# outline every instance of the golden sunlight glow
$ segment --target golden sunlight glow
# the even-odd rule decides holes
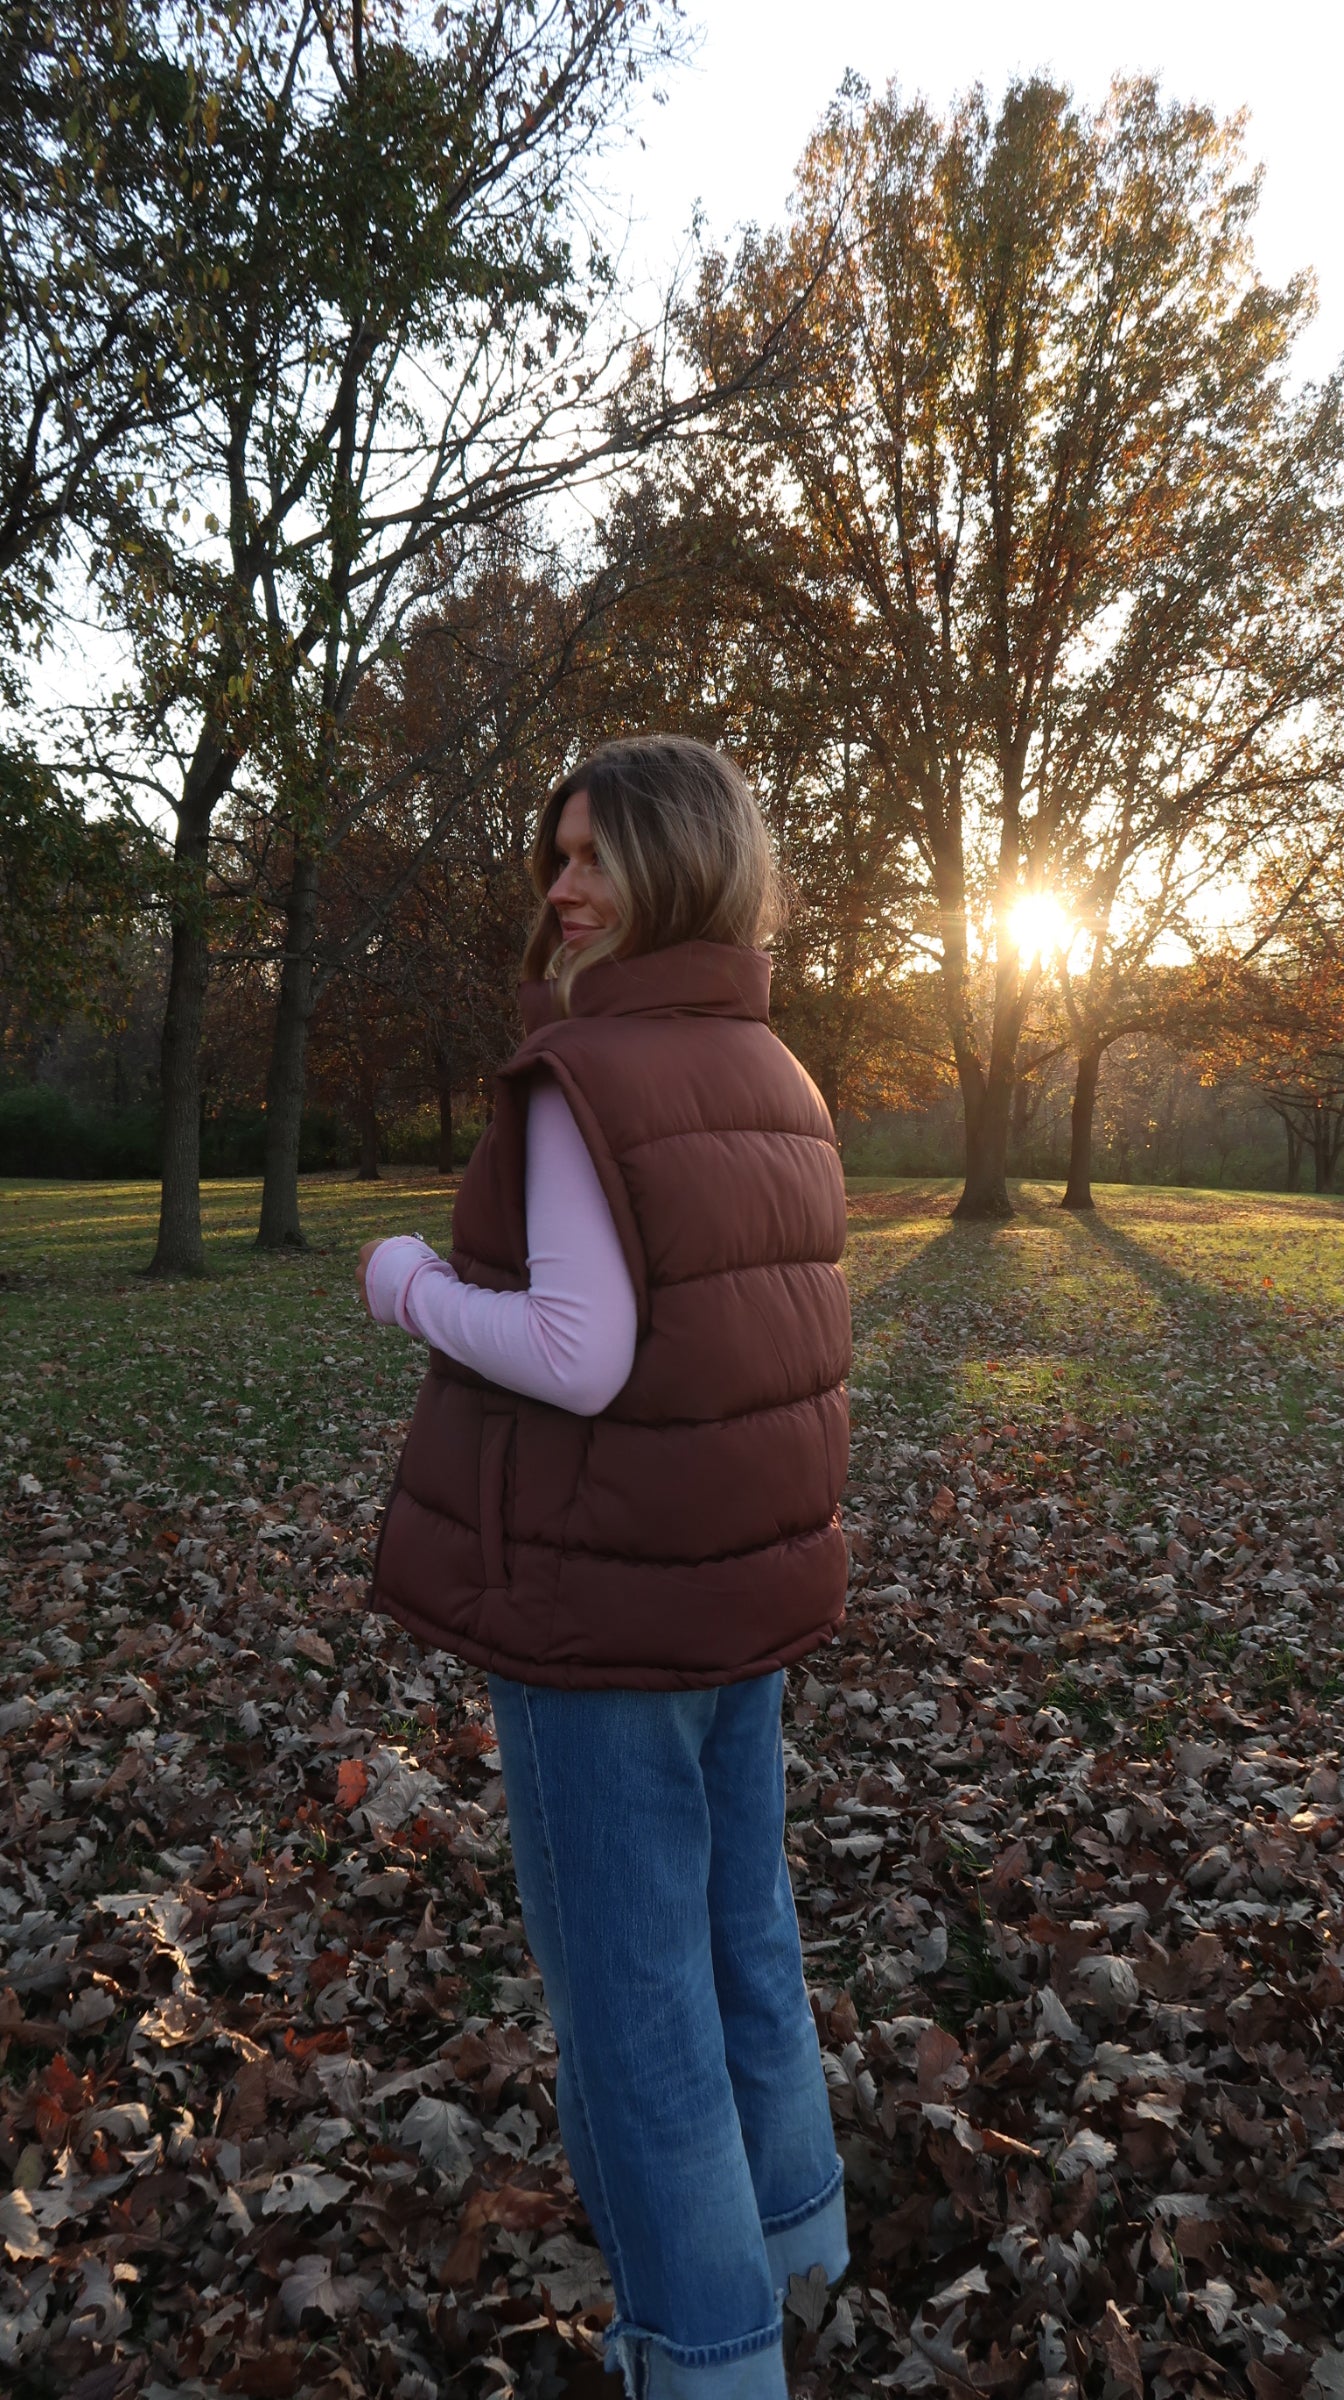
[[[1011,910],[1008,922],[1009,936],[1024,966],[1038,959],[1044,962],[1066,954],[1076,936],[1076,929],[1059,901],[1050,892],[1039,892],[1023,896]]]

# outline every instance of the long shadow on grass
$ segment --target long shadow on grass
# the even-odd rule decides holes
[[[1319,1397],[1318,1365],[1301,1336],[1296,1354],[1285,1348],[1285,1327],[1276,1304],[1249,1288],[1230,1291],[1154,1253],[1100,1212],[1065,1212],[1079,1242],[1088,1242],[1137,1277],[1172,1314],[1176,1327],[1192,1322],[1209,1347],[1204,1369],[1213,1367],[1215,1354],[1224,1377],[1235,1365],[1229,1347],[1233,1340],[1248,1336],[1254,1345],[1247,1365],[1268,1368],[1274,1379],[1269,1392],[1247,1390],[1243,1396],[1251,1416],[1301,1434],[1305,1409]],[[1230,1409],[1236,1395],[1224,1384],[1220,1407]],[[1191,1395],[1197,1407],[1208,1406],[1208,1396]]]
[[[1050,1225],[1048,1206],[1024,1194],[1015,1219],[962,1222],[951,1217],[949,1192],[945,1220],[898,1267],[855,1301],[855,1332],[860,1385],[884,1382],[924,1420],[941,1421],[965,1412],[964,1373],[968,1350],[1003,1348],[1005,1341],[1046,1356],[1053,1349],[1045,1315],[1037,1326],[1038,1286],[1019,1244],[1023,1225]]]
[[[1193,1298],[1212,1319],[1221,1318],[1235,1305],[1243,1328],[1253,1317],[1257,1328],[1274,1329],[1274,1314],[1250,1291],[1231,1295],[1203,1277],[1158,1256],[1099,1210],[1087,1211],[1060,1211],[1060,1219],[1069,1229],[1109,1252],[1112,1258],[1145,1283],[1156,1296],[1176,1308],[1187,1307]]]
[[[1279,1305],[1252,1289],[1229,1291],[1219,1277],[1216,1247],[1207,1274],[1173,1254],[1175,1226],[1165,1249],[1160,1225],[1145,1241],[1101,1213],[1079,1215],[1061,1210],[1054,1191],[1016,1187],[1016,1216],[1003,1223],[928,1222],[908,1252],[864,1292],[856,1277],[857,1392],[875,1388],[908,1408],[912,1426],[925,1430],[1014,1420],[1046,1426],[1064,1410],[1099,1427],[1155,1408],[1165,1422],[1183,1386],[1193,1415],[1230,1406],[1226,1377],[1235,1339],[1249,1334],[1262,1358],[1246,1354],[1249,1387],[1267,1367],[1269,1387],[1245,1392],[1252,1419],[1291,1419],[1296,1434],[1315,1391],[1311,1343],[1322,1335],[1286,1324]],[[944,1195],[903,1196],[900,1213],[943,1217]]]

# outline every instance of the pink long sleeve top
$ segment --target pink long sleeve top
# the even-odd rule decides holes
[[[371,1314],[380,1322],[398,1325],[501,1386],[586,1417],[601,1413],[623,1388],[633,1365],[637,1326],[635,1293],[614,1222],[586,1144],[558,1084],[545,1076],[532,1089],[528,1108],[525,1175],[528,1287],[519,1292],[497,1292],[461,1282],[452,1266],[418,1236],[397,1236],[381,1242],[367,1263],[366,1290]]]

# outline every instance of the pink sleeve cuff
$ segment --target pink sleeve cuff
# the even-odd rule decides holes
[[[390,1238],[380,1243],[371,1256],[366,1270],[366,1288],[370,1313],[380,1323],[398,1325],[408,1333],[416,1330],[405,1315],[405,1304],[411,1281],[420,1267],[432,1261],[442,1265],[432,1247],[417,1236],[406,1235]]]
[[[609,1405],[630,1377],[637,1337],[637,1304],[628,1265],[591,1155],[560,1088],[549,1077],[539,1080],[529,1096],[526,1151],[527,1287],[502,1292],[460,1280],[451,1265],[415,1235],[396,1237],[377,1245],[365,1275],[371,1313],[382,1323],[395,1323],[498,1385],[583,1416],[596,1415]]]

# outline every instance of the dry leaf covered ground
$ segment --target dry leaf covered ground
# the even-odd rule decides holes
[[[856,1190],[850,1263],[860,1338],[851,1514],[855,1583],[844,1637],[789,1678],[790,1849],[840,2141],[849,2162],[853,2273],[839,2300],[797,2283],[789,2303],[798,2391],[830,2393],[1344,2395],[1344,1977],[1340,1965],[1344,1696],[1344,1213],[1335,1202],[1107,1191],[1095,1221],[1067,1219],[1033,1186],[1010,1227],[958,1229],[940,1186]],[[352,1253],[368,1231],[443,1226],[443,1191],[409,1182],[372,1191],[324,1181],[307,1196],[318,1249],[296,1262],[255,1258],[248,1186],[211,1190],[213,1279],[197,1288],[135,1282],[152,1197],[142,1188],[0,1188],[7,1313],[1,1722],[6,1769],[0,1886],[0,2378],[16,2395],[319,2394],[331,2399],[595,2395],[607,2290],[555,2138],[553,2046],[517,1914],[491,1724],[478,1678],[412,1649],[363,1609],[368,1546],[417,1370],[411,1346],[362,1322],[348,1292]]]

